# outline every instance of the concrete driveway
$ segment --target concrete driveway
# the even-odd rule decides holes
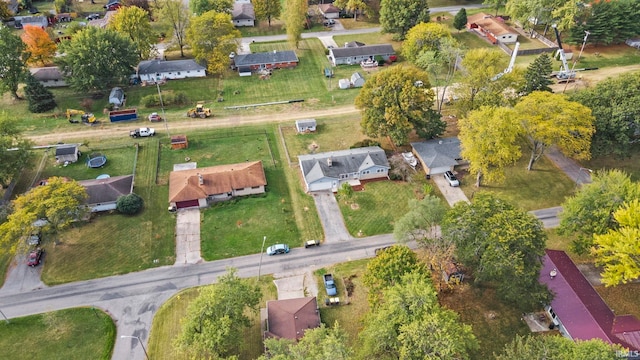
[[[200,208],[193,208],[191,209],[182,209],[177,211],[176,230],[176,260],[175,265],[195,264],[202,261],[200,250]]]
[[[342,215],[335,197],[333,193],[329,191],[320,191],[318,192],[313,192],[312,194],[325,234],[325,242],[329,243],[332,242],[345,241],[352,238],[349,233],[345,225]]]
[[[451,187],[446,180],[442,174],[435,174],[431,176],[431,178],[439,189],[447,201],[450,206],[452,206],[456,203],[462,201],[469,203],[468,199],[460,187]]]
[[[26,292],[46,287],[40,278],[42,268],[46,262],[46,250],[45,252],[42,264],[36,267],[30,267],[26,265],[26,253],[21,253],[16,256],[10,266],[3,286],[0,290],[0,293],[13,293]]]

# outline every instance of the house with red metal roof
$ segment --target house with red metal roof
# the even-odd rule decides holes
[[[550,305],[546,306],[546,310],[561,333],[572,340],[581,340],[600,339],[607,343],[620,345],[632,351],[640,351],[640,320],[631,315],[616,316],[565,252],[554,250],[546,250],[539,279],[541,283],[546,284],[554,296]]]

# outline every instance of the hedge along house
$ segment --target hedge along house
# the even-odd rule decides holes
[[[88,197],[85,203],[86,206],[90,208],[91,212],[98,212],[115,210],[117,207],[117,201],[120,196],[131,194],[133,190],[133,175],[123,175],[125,176],[108,177],[110,178],[85,180],[79,182],[86,190]]]
[[[389,62],[396,53],[391,44],[382,44],[380,45],[368,45],[356,47],[351,47],[333,48],[329,49],[329,59],[333,65],[354,65],[366,60],[374,61],[378,57]]]
[[[197,168],[197,163],[178,164],[184,166],[175,166],[169,177],[169,209],[177,209],[195,207],[203,208],[214,202],[229,200],[235,197],[265,193],[266,179],[264,169],[261,161],[224,165],[202,168]]]
[[[334,192],[338,190],[342,183],[348,183],[352,186],[361,185],[360,180],[384,179],[388,179],[389,163],[384,150],[377,146],[369,147],[357,148],[345,150],[298,156],[299,163],[303,178],[308,192],[330,190]]]
[[[232,60],[233,60],[232,68],[237,69],[241,76],[251,75],[251,73],[261,70],[284,68],[292,68],[297,66],[299,62],[299,59],[294,51],[275,51],[269,52],[235,55]]]
[[[153,82],[171,79],[179,79],[201,77],[206,77],[206,68],[193,60],[190,59],[186,60],[174,60],[170,61],[160,60],[151,60],[141,61],[137,67],[137,75],[141,81]]]

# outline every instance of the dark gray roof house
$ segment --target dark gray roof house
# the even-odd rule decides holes
[[[367,147],[298,156],[300,168],[308,191],[322,191],[326,190],[337,191],[341,184],[346,182],[352,185],[361,185],[360,180],[388,179],[389,163],[384,150],[376,146],[371,147]]]
[[[117,176],[104,179],[95,179],[79,181],[79,182],[85,189],[88,195],[86,202],[86,205],[91,208],[91,212],[107,211],[116,209],[117,199],[121,196],[130,194],[133,190],[133,175],[125,175],[123,176]]]
[[[362,61],[367,60],[374,60],[378,56],[382,58],[386,61],[390,59],[391,56],[396,54],[391,44],[381,44],[379,45],[370,45],[350,47],[333,48],[329,49],[329,58],[334,65],[346,64],[350,65],[354,64],[358,64]]]
[[[285,68],[297,66],[299,59],[294,51],[275,51],[267,52],[236,55],[234,58],[234,66],[241,72],[252,71],[262,69]]]
[[[137,74],[141,81],[154,81],[162,79],[179,79],[191,77],[206,77],[206,68],[191,59],[186,60],[174,60],[170,61],[160,60],[146,60],[139,63],[137,67]]]
[[[456,137],[451,138],[433,139],[421,142],[410,143],[418,159],[421,162],[425,172],[428,175],[440,174],[453,169],[456,166],[462,163],[460,152],[460,140]]]
[[[231,13],[234,26],[254,26],[256,18],[253,4],[250,2],[235,2]]]
[[[22,24],[23,28],[25,26],[35,26],[40,27],[44,29],[44,28],[48,27],[48,20],[46,16],[27,16],[23,17],[19,18],[21,19],[16,18],[16,21],[18,21]]]

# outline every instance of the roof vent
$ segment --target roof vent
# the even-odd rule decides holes
[[[203,176],[199,173],[197,174],[198,178],[198,181],[200,186],[202,186],[204,183]]]
[[[330,168],[331,167],[333,162],[331,157],[330,157],[328,158],[327,159],[327,164]]]

